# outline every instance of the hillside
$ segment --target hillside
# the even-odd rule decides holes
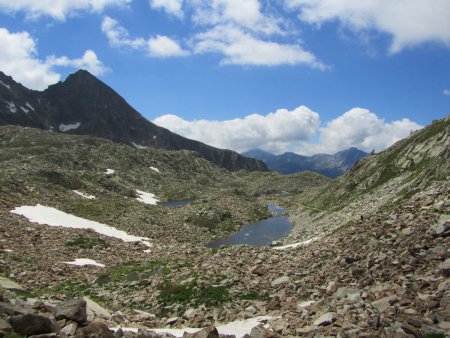
[[[64,81],[48,87],[45,91],[41,92],[30,90],[17,83],[11,78],[0,72],[0,81],[4,85],[0,85],[0,125],[19,125],[73,134],[88,135],[95,136],[138,147],[147,147],[174,150],[189,150],[198,152],[206,159],[219,166],[232,171],[241,170],[269,170],[262,162],[244,157],[233,151],[214,148],[200,142],[188,139],[173,133],[148,121],[125,101],[119,94],[85,70],[79,70]]]
[[[254,158],[262,161],[272,170],[282,174],[289,174],[307,171],[312,171],[327,176],[331,178],[335,178],[341,175],[351,168],[354,163],[368,155],[369,154],[356,148],[353,147],[339,152],[333,155],[325,154],[318,154],[311,156],[304,156],[289,152],[284,153],[280,155],[275,155],[259,149],[253,149],[242,154],[245,156]]]
[[[243,337],[236,328],[245,327],[250,337],[337,337],[447,337],[450,333],[450,254],[449,154],[450,120],[448,116],[415,133],[384,151],[362,160],[347,173],[335,181],[311,172],[291,175],[259,172],[228,172],[189,152],[172,152],[131,147],[92,137],[61,134],[11,126],[0,128],[1,187],[0,218],[0,275],[20,284],[25,289],[20,295],[10,286],[0,294],[4,301],[22,305],[13,311],[33,311],[47,318],[52,316],[54,307],[67,300],[88,297],[104,307],[101,312],[91,313],[87,322],[64,321],[63,331],[74,325],[77,333],[93,330],[102,322],[104,332],[110,332],[108,327],[133,327],[137,333],[126,333],[130,336],[166,337],[161,332],[170,332],[180,338],[184,332],[215,325],[222,333]],[[203,245],[216,235],[232,231],[242,222],[267,216],[264,206],[269,200],[284,206],[295,225],[292,233],[278,246],[262,247],[243,245],[210,249]],[[135,236],[144,236],[151,246],[146,246],[143,240],[129,242],[84,229],[57,228],[30,222],[20,214],[20,206],[37,204],[53,207],[124,230]],[[181,208],[167,209],[159,205],[145,205],[136,200],[137,189],[153,193],[161,199],[192,198],[193,202]],[[91,259],[106,266],[79,266],[66,264],[80,258]],[[73,193],[74,189],[98,197],[91,200]],[[10,322],[13,315],[0,312],[0,318]]]

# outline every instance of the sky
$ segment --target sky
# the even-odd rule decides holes
[[[433,121],[448,116],[450,110],[450,0],[438,0],[203,0],[0,0],[0,70],[32,90],[43,90],[81,68],[89,71],[115,90],[147,119],[176,133],[214,146],[243,152],[256,147],[278,154],[289,151],[305,155],[336,152],[354,146],[367,151],[380,151]]]

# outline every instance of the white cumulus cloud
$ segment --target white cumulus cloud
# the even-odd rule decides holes
[[[311,155],[319,153],[325,153],[332,154],[351,147],[355,147],[369,152],[373,149],[380,151],[385,149],[397,141],[406,137],[413,131],[420,129],[422,126],[406,118],[390,122],[386,122],[375,114],[366,109],[354,108],[344,113],[320,127],[320,115],[305,106],[300,106],[292,110],[281,109],[266,115],[254,114],[241,118],[223,121],[201,120],[188,121],[178,116],[169,114],[158,117],[153,122],[178,134],[216,147],[231,149],[242,152],[255,148],[259,148],[276,154],[291,151],[304,155]]]
[[[402,0],[398,1],[386,0],[367,0],[363,1],[345,0],[284,0],[288,8],[298,8],[300,12],[300,19],[306,22],[320,25],[325,22],[337,20],[346,27],[356,32],[366,32],[374,30],[389,34],[392,38],[390,52],[395,53],[408,47],[412,47],[427,42],[435,42],[450,46],[450,23],[448,19],[450,11],[450,1],[444,0],[425,1],[421,0]]]
[[[48,57],[45,61],[39,59],[38,55],[36,42],[28,32],[23,32],[13,33],[4,28],[0,28],[0,46],[2,46],[2,51],[0,54],[0,69],[7,74],[10,75],[17,81],[29,88],[37,90],[42,90],[59,81],[61,77],[53,68],[55,66],[61,66],[86,69],[97,75],[99,75],[108,70],[97,57],[97,55],[91,50],[87,50],[80,59],[71,59],[65,56],[60,57],[52,56]]]
[[[232,25],[218,25],[210,30],[196,35],[194,51],[199,54],[211,52],[215,52],[223,54],[222,64],[248,65],[269,66],[273,66],[285,64],[293,65],[302,63],[317,68],[324,69],[325,67],[313,54],[303,49],[300,45],[294,44],[283,44],[268,40],[261,39],[249,33],[243,31],[237,27]]]
[[[253,114],[242,118],[238,118],[231,120],[222,121],[200,120],[188,121],[176,115],[164,115],[156,118],[153,122],[174,132],[183,136],[200,141],[213,146],[221,148],[232,149],[240,152],[255,148],[261,148],[272,151],[277,152],[283,151],[291,142],[303,141],[309,139],[316,131],[320,123],[319,115],[303,105],[292,110],[280,109],[272,113],[265,115]]]
[[[73,67],[75,68],[84,69],[96,76],[101,75],[109,71],[98,58],[95,52],[91,50],[87,50],[81,58],[75,59],[71,59],[65,56],[61,57],[50,56],[46,60],[46,64],[53,66]]]
[[[406,118],[390,122],[386,122],[375,114],[366,109],[358,108],[353,108],[340,116],[330,121],[318,131],[320,135],[318,143],[307,144],[297,147],[296,151],[302,154],[309,155],[317,153],[333,153],[351,147],[355,147],[369,152],[373,149],[380,151],[385,149],[394,143],[408,136],[411,132],[422,128],[422,126]]]
[[[184,15],[182,10],[183,0],[150,0],[150,6],[155,9],[159,9],[164,11],[169,14],[179,18],[183,18]]]
[[[67,16],[76,14],[81,11],[96,12],[102,12],[106,7],[113,6],[126,6],[133,0],[53,0],[0,0],[0,10],[11,13],[20,12],[24,12],[30,18],[35,18],[43,16],[49,16],[59,20],[65,20]]]
[[[180,46],[178,42],[166,36],[157,35],[146,40],[146,39],[140,37],[136,38],[132,38],[124,27],[120,25],[118,21],[109,17],[105,17],[102,22],[101,28],[103,32],[107,37],[110,45],[113,47],[122,48],[129,48],[146,52],[149,56],[156,57],[170,57],[185,56],[190,54]]]
[[[450,96],[450,89],[444,89],[443,92],[444,95],[446,96]]]

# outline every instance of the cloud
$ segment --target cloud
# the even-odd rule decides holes
[[[77,59],[71,59],[65,56],[61,57],[50,56],[46,60],[46,64],[51,66],[55,66],[72,67],[86,70],[97,76],[102,75],[110,70],[106,67],[105,67],[101,61],[98,58],[95,52],[91,50],[87,50],[81,58]]]
[[[194,11],[193,19],[196,23],[204,26],[222,24],[234,24],[254,32],[268,34],[281,33],[282,31],[279,25],[280,19],[276,19],[269,15],[262,12],[259,0],[191,0],[190,4]]]
[[[444,89],[443,92],[444,95],[446,96],[450,96],[450,89]]]
[[[260,39],[248,33],[243,32],[241,29],[231,25],[219,25],[206,32],[197,34],[194,39],[195,43],[194,52],[199,54],[215,52],[223,54],[222,64],[246,65],[267,66],[275,66],[284,64],[293,65],[302,63],[317,68],[323,69],[327,67],[319,62],[314,55],[307,51],[303,50],[301,46],[293,44],[284,44]]]
[[[327,123],[324,127],[320,128],[319,135],[320,133],[319,142],[312,144],[303,144],[295,150],[300,153],[309,155],[317,153],[333,153],[351,147],[356,147],[362,150],[369,151],[373,149],[380,151],[385,149],[394,143],[408,136],[410,132],[422,128],[422,126],[406,118],[386,123],[375,114],[366,109],[358,108],[353,108],[335,119]]]
[[[25,12],[28,18],[34,19],[43,16],[49,16],[59,20],[65,20],[67,16],[76,14],[81,11],[96,12],[102,12],[106,7],[115,6],[125,6],[131,3],[132,0],[56,0],[58,1],[50,0],[0,0],[0,10],[11,13],[21,12]]]
[[[371,0],[365,1],[343,0],[285,0],[287,7],[293,9],[300,9],[300,19],[305,22],[319,25],[325,22],[337,20],[344,26],[356,32],[369,32],[373,30],[389,34],[392,38],[390,52],[395,53],[399,52],[405,48],[428,42],[437,42],[450,48],[450,20],[447,19],[450,12],[450,0],[435,0],[431,2],[420,0],[397,1],[387,0]]]
[[[151,56],[158,57],[165,57],[184,56],[189,54],[187,51],[183,50],[177,42],[166,36],[156,35],[158,36],[148,39],[148,52]]]
[[[85,68],[97,74],[101,74],[107,69],[97,57],[93,51],[87,50],[81,59],[71,59],[65,56],[61,57],[50,56],[44,62],[38,58],[37,48],[35,40],[26,32],[11,33],[6,29],[0,27],[0,46],[2,46],[2,51],[0,54],[0,69],[7,74],[13,76],[15,80],[32,89],[38,90],[42,90],[59,81],[62,76],[53,70],[53,66],[60,66],[80,68]]]
[[[182,8],[183,0],[150,0],[150,6],[155,9],[159,9],[164,11],[169,14],[179,18],[183,18],[184,14]]]
[[[248,115],[244,118],[222,121],[200,120],[188,121],[176,115],[164,115],[156,118],[153,122],[183,136],[203,142],[216,147],[231,149],[242,152],[255,148],[259,148],[278,154],[288,151],[292,151],[304,155],[311,155],[319,153],[327,153],[332,154],[351,147],[355,147],[369,152],[373,149],[380,151],[385,149],[397,141],[406,137],[413,131],[423,127],[407,118],[390,122],[386,122],[368,110],[355,107],[320,127],[320,115],[305,106],[300,106],[292,110],[280,109],[264,116],[257,114]]]
[[[192,121],[188,121],[176,115],[164,115],[156,118],[153,122],[183,136],[193,139],[221,148],[232,149],[241,152],[257,147],[276,152],[282,151],[292,142],[307,140],[315,133],[320,123],[319,115],[303,105],[292,110],[280,109],[275,112],[264,115],[254,114],[241,118],[223,121],[198,120]]]
[[[105,17],[102,22],[101,28],[107,37],[110,45],[117,48],[127,48],[144,51],[151,57],[174,57],[185,56],[189,54],[187,51],[183,50],[181,46],[174,40],[166,36],[158,35],[147,40],[140,38],[131,38],[127,30],[120,25],[118,21],[109,17]]]

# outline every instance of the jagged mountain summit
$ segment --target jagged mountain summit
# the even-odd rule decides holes
[[[247,158],[231,150],[218,149],[200,142],[180,136],[154,124],[146,119],[125,101],[121,96],[108,86],[85,70],[79,70],[64,81],[50,86],[45,90],[41,92],[28,89],[0,71],[0,125],[18,125],[75,134],[96,136],[109,139],[116,142],[142,147],[158,148],[172,150],[189,150],[198,152],[206,159],[215,164],[232,171],[244,169],[248,170],[267,171],[268,169],[264,163],[255,159]]]
[[[275,155],[260,149],[253,149],[243,153],[243,155],[263,161],[271,170],[284,174],[289,174],[306,171],[313,171],[332,178],[336,178],[346,172],[354,163],[368,155],[369,154],[352,146],[351,148],[341,151],[333,155],[325,154],[319,154],[311,156],[304,156],[289,152],[279,155]]]

